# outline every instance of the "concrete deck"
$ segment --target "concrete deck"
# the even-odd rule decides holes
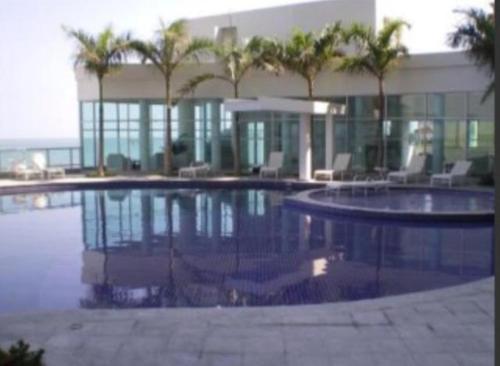
[[[81,310],[34,314],[6,315],[0,317],[0,345],[5,346],[22,337],[37,347],[46,348],[46,362],[48,366],[133,365],[252,365],[299,365],[364,365],[421,365],[454,366],[494,365],[494,279],[490,278],[469,284],[433,291],[356,302],[303,306],[247,308],[163,309],[137,310]]]
[[[89,365],[222,365],[239,366],[246,365],[298,365],[302,366],[327,365],[343,366],[358,365],[422,365],[457,366],[494,365],[494,277],[475,282],[443,289],[371,300],[331,304],[281,307],[123,310],[77,310],[29,314],[0,315],[0,346],[7,346],[20,338],[46,350],[45,360],[48,366]],[[0,187],[19,187],[19,181],[0,181]],[[92,180],[82,178],[69,178],[62,182],[69,183]],[[152,180],[165,178],[148,177]],[[27,182],[31,186],[39,183]]]

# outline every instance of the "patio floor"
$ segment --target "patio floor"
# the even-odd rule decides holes
[[[34,346],[46,349],[46,362],[48,366],[133,365],[253,365],[341,365],[435,365],[490,366],[494,364],[494,278],[446,289],[358,302],[284,307],[123,310],[81,310],[0,316],[0,344],[5,346],[22,337]]]

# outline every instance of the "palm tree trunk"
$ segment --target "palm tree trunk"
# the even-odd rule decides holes
[[[235,176],[240,176],[241,172],[241,161],[240,152],[241,148],[240,139],[240,135],[239,112],[234,112],[234,117],[232,125],[232,136],[233,158],[233,170]],[[234,84],[234,98],[237,99],[239,98],[239,91],[238,84]]]
[[[308,89],[308,98],[309,100],[313,100],[314,81],[313,79],[312,79],[307,79]]]
[[[165,79],[166,95],[166,101],[165,99],[166,109],[165,143],[164,150],[164,174],[168,176],[172,175],[172,149],[171,126],[171,111],[172,107],[170,91],[170,78],[168,75]]]
[[[105,174],[104,169],[104,127],[103,104],[103,76],[99,75],[98,77],[99,93],[99,117],[98,128],[99,134],[98,138],[99,142],[98,159],[98,175],[103,178]]]
[[[385,118],[385,100],[384,81],[381,76],[378,80],[378,86],[379,90],[378,101],[379,111],[377,131],[376,135],[377,143],[377,154],[376,165],[381,167],[385,167],[386,162],[385,161],[385,151],[383,133],[383,126]]]

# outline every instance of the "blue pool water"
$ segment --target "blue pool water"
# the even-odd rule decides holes
[[[491,224],[466,224],[389,222],[318,215],[282,206],[283,197],[289,193],[267,190],[198,190],[135,189],[125,190],[56,192],[0,196],[0,313],[77,308],[108,308],[287,305],[347,301],[413,292],[459,284],[491,275],[493,271],[493,229]]]
[[[374,194],[369,192],[366,195],[356,191],[355,195],[350,192],[341,192],[341,194],[329,193],[326,191],[320,191],[312,194],[311,198],[340,205],[364,209],[406,211],[418,213],[430,213],[457,212],[473,214],[477,212],[488,211],[494,211],[494,195],[483,192],[471,192],[431,189],[433,190],[419,189],[399,189],[382,190]]]

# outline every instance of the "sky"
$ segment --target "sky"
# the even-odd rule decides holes
[[[289,4],[311,2],[311,0],[215,0],[208,1],[190,0],[0,0],[0,31],[3,49],[0,53],[0,139],[40,138],[78,138],[78,108],[75,79],[71,57],[74,52],[74,43],[61,31],[62,24],[94,33],[111,24],[118,31],[130,29],[135,37],[148,38],[157,27],[160,17],[167,21],[179,18],[188,18]],[[411,53],[437,52],[450,50],[445,43],[446,35],[460,21],[460,17],[453,13],[453,9],[473,6],[487,9],[491,0],[377,0],[377,16],[401,17],[413,25],[411,29],[403,38]]]

